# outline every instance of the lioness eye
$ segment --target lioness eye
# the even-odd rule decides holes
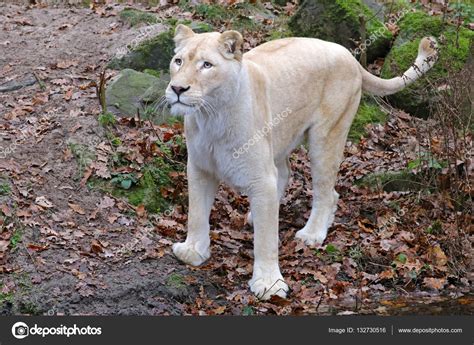
[[[205,61],[203,65],[204,68],[208,69],[212,67],[213,65],[209,62]]]
[[[176,57],[175,62],[178,66],[181,66],[182,64],[182,59],[178,58],[177,59]]]

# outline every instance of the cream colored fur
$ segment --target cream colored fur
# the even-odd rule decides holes
[[[183,25],[178,25],[175,36],[176,54],[170,65],[171,81],[165,94],[173,114],[184,114],[188,154],[189,208],[187,241],[173,245],[174,254],[182,261],[197,267],[210,257],[209,216],[219,182],[223,181],[235,187],[249,196],[254,232],[254,267],[250,287],[259,298],[266,299],[275,294],[285,297],[288,288],[280,272],[278,260],[278,218],[279,200],[283,195],[289,176],[288,156],[304,137],[308,137],[314,192],[312,212],[305,226],[295,236],[309,245],[322,243],[333,220],[338,198],[334,186],[347,135],[358,106],[363,90],[380,95],[387,95],[398,91],[415,80],[432,66],[437,57],[436,42],[431,37],[421,40],[418,56],[414,65],[401,77],[385,80],[376,77],[364,70],[347,49],[337,44],[310,38],[290,38],[271,41],[242,54],[242,37],[237,31],[197,34]],[[264,127],[272,128],[256,140],[255,134]],[[288,115],[272,125],[272,121],[286,110]],[[183,89],[179,99],[172,87]],[[246,145],[247,151],[239,150]]]

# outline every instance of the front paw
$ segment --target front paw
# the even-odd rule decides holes
[[[297,231],[297,232],[295,236],[296,238],[302,240],[305,244],[310,246],[317,245],[322,245],[326,238],[326,232],[322,232],[310,233],[304,229]]]
[[[187,264],[194,266],[199,266],[207,260],[210,256],[210,250],[209,245],[205,246],[202,248],[196,244],[190,244],[186,242],[181,243],[175,243],[173,246],[173,252],[176,257],[181,261]]]
[[[266,300],[270,299],[272,295],[276,295],[280,297],[285,298],[287,293],[289,289],[282,276],[278,271],[278,274],[274,274],[263,276],[255,276],[251,279],[249,283],[251,291],[256,295],[256,297],[262,300]]]

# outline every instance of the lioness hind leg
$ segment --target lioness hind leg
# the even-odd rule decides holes
[[[280,203],[284,195],[286,188],[288,184],[290,173],[290,164],[288,158],[276,163],[277,171],[278,175],[277,184],[278,200],[280,200]],[[247,216],[247,222],[249,225],[253,225],[253,221],[252,214],[250,211]]]
[[[357,97],[356,101],[352,101],[341,116],[336,125],[327,133],[325,137],[321,137],[321,132],[319,128],[315,127],[309,130],[309,153],[312,173],[313,189],[314,190],[311,214],[304,228],[300,230],[296,233],[296,238],[303,240],[307,245],[322,244],[326,238],[328,229],[333,222],[339,195],[334,189],[340,164],[342,160],[344,148],[348,132],[353,118],[359,105]]]

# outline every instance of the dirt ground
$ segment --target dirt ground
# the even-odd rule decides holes
[[[382,314],[413,313],[413,300],[426,304],[460,300],[448,313],[472,313],[471,280],[462,268],[457,277],[443,258],[450,255],[444,245],[436,260],[431,252],[415,249],[416,229],[429,227],[433,214],[413,204],[417,194],[373,191],[355,186],[353,182],[362,175],[403,165],[419,144],[413,125],[422,120],[392,116],[386,126],[373,126],[369,140],[348,146],[338,185],[341,197],[335,223],[327,241],[339,249],[310,249],[295,241],[294,233],[303,226],[309,214],[311,195],[309,169],[304,147],[292,155],[293,176],[281,212],[281,268],[293,291],[288,300],[276,300],[266,303],[257,301],[246,289],[251,275],[252,234],[250,226],[242,226],[247,209],[246,199],[221,186],[212,217],[213,258],[201,268],[191,268],[180,263],[171,255],[170,244],[185,237],[185,214],[141,217],[125,202],[81,184],[81,168],[67,148],[72,142],[97,149],[106,138],[97,120],[99,106],[93,84],[101,69],[117,50],[136,37],[138,31],[119,22],[116,9],[101,13],[87,8],[34,8],[0,3],[0,83],[36,80],[36,84],[14,91],[0,93],[0,178],[11,187],[11,195],[0,195],[0,205],[5,218],[0,242],[4,248],[0,260],[1,314],[147,315],[218,314],[298,314],[371,313]],[[415,250],[409,261],[418,268],[427,260],[447,273],[429,276],[433,279],[445,279],[440,287],[423,288],[421,281],[395,282],[396,278],[376,276],[382,273],[389,275],[393,256]],[[391,201],[407,206],[402,227],[395,235],[375,236],[371,224],[397,215],[389,206]],[[342,254],[342,248],[359,249],[368,259]],[[437,247],[436,239],[418,245]],[[464,241],[458,246],[463,254],[467,245]],[[397,274],[410,269],[400,264]],[[447,237],[456,229],[447,227]],[[387,249],[383,255],[379,255],[380,247]],[[434,200],[421,197],[422,203]],[[379,249],[370,251],[371,244]]]

